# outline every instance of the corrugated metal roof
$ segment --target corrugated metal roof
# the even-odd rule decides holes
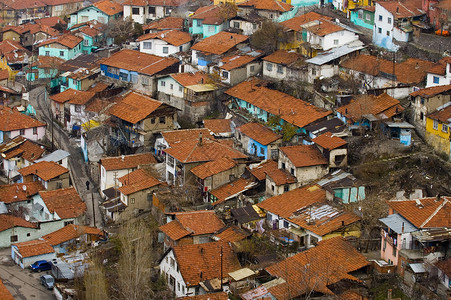
[[[256,274],[255,272],[248,268],[243,268],[227,274],[235,281],[239,281]]]
[[[35,161],[35,163],[37,163],[43,161],[51,161],[56,162],[60,161],[65,158],[71,155],[70,154],[70,153],[60,149],[57,150],[44,157],[40,159]]]
[[[306,63],[309,63],[317,65],[322,65],[330,62],[336,59],[356,51],[363,49],[363,43],[359,41],[355,41],[361,43],[353,43],[344,45],[340,47],[333,48],[314,57],[310,59],[306,60]]]
[[[407,122],[385,122],[385,123],[388,127],[395,128],[415,128],[414,126]]]
[[[380,219],[380,221],[394,231],[399,234],[403,233],[401,232],[408,233],[413,232],[419,230],[408,221],[400,215],[398,214],[392,214],[384,218]],[[402,228],[404,223],[404,232]]]
[[[424,265],[424,263],[412,263],[414,264],[409,264],[410,268],[412,269],[414,273],[422,273],[426,272]]]

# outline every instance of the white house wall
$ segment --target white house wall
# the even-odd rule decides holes
[[[171,275],[175,280],[175,290],[174,292],[176,297],[181,297],[186,296],[190,292],[192,293],[188,295],[194,295],[194,288],[191,292],[191,288],[188,292],[188,290],[181,274],[177,267],[178,262],[175,257],[173,250],[170,250],[165,257],[161,260],[160,265],[160,273],[165,275],[166,282],[171,289],[169,280]],[[175,262],[171,267],[171,261]]]

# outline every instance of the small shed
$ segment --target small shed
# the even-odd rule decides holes
[[[23,269],[28,267],[35,262],[39,260],[46,260],[50,261],[56,257],[56,254],[53,248],[48,242],[44,240],[39,239],[30,241],[12,244],[11,249],[11,256],[14,262],[20,266]]]
[[[237,295],[249,290],[250,289],[255,286],[255,280],[254,280],[256,273],[252,270],[248,268],[243,268],[238,270],[228,273],[229,279],[230,277],[230,289],[233,294]]]
[[[411,130],[414,129],[414,126],[406,122],[384,122],[383,128],[384,132],[389,138],[393,139],[397,139],[401,142],[400,143],[406,146],[410,146],[411,144]]]

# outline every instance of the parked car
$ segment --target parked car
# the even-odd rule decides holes
[[[50,290],[53,289],[55,281],[53,277],[50,275],[42,275],[40,278],[41,284],[45,287]]]
[[[31,269],[34,271],[40,272],[43,271],[51,270],[51,263],[45,260],[39,260],[41,261],[37,261],[31,265]]]

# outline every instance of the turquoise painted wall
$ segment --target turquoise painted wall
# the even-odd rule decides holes
[[[361,186],[362,187],[356,187],[339,189],[335,189],[334,191],[334,195],[339,198],[343,199],[343,203],[348,204],[346,203],[356,202],[359,200],[364,200],[365,198],[365,187]]]
[[[196,34],[203,34],[202,20],[200,19],[193,19],[192,24],[189,29],[189,32],[191,35]]]
[[[71,14],[70,21],[68,25],[68,29],[77,24],[93,20],[96,20],[100,22],[105,24],[109,22],[111,18],[112,19],[115,19],[121,15],[120,13],[113,16],[109,16],[104,13],[97,8],[93,6],[90,6],[83,9],[82,9],[75,13]]]
[[[357,10],[353,10],[352,12],[351,10],[351,22],[352,22],[356,25],[372,30],[373,30],[374,24],[374,12],[372,15],[368,12],[364,11],[363,16],[363,17],[361,20],[358,16],[358,12]],[[369,20],[365,19],[368,17],[366,17],[367,16],[371,19]]]
[[[203,24],[202,27],[203,38],[206,38],[214,35],[226,29],[227,29],[228,26],[225,24],[228,22],[225,22],[219,25],[213,25]]]
[[[319,0],[292,0],[290,4],[294,6],[301,7],[317,5],[319,5]]]
[[[77,55],[81,53],[82,53],[82,43],[80,43],[72,49],[59,49],[50,47],[53,45],[46,45],[39,47],[39,55],[42,56],[47,56],[58,57],[65,60],[69,60],[73,58]]]

